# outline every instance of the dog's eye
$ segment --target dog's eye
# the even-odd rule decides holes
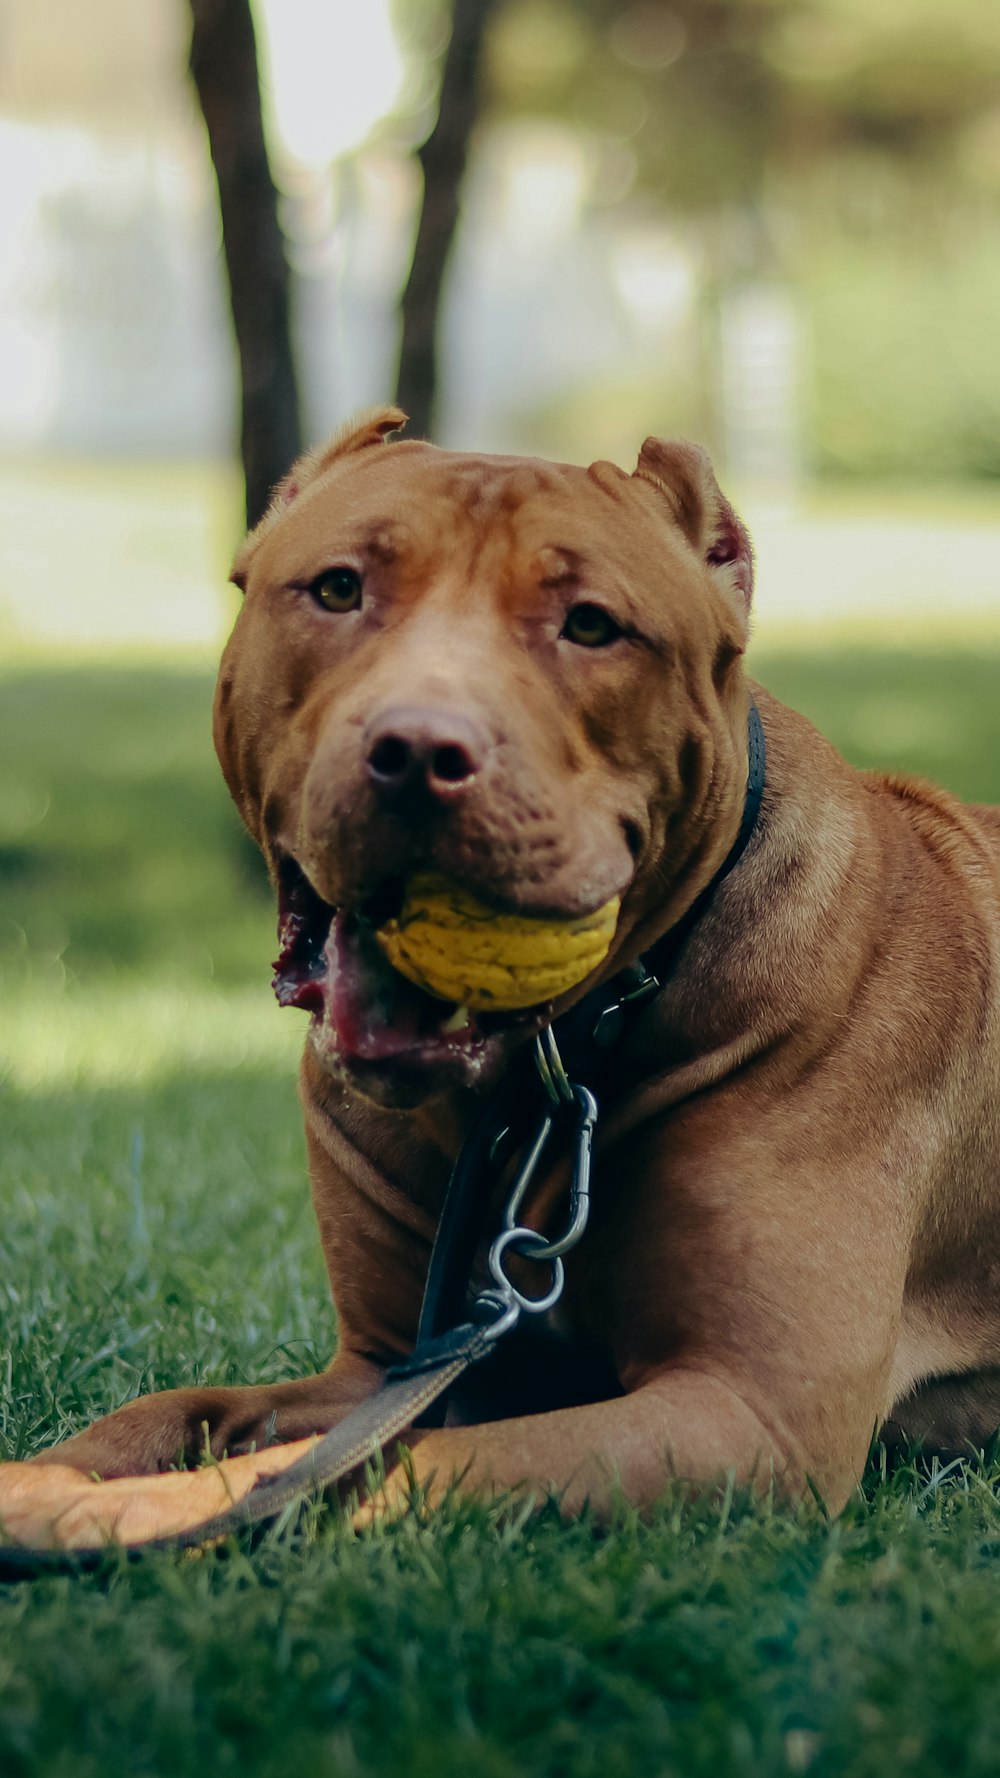
[[[566,617],[562,633],[564,638],[581,647],[596,648],[605,646],[622,634],[619,627],[606,611],[592,603],[585,602],[572,607]]]
[[[351,567],[336,567],[322,573],[311,585],[309,590],[313,598],[327,610],[336,613],[345,613],[358,609],[362,600],[362,582],[360,574]]]

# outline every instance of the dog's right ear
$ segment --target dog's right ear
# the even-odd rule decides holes
[[[302,492],[340,458],[386,441],[388,436],[406,425],[407,416],[399,408],[387,406],[364,411],[348,420],[324,445],[302,455],[275,488],[269,508],[256,527],[250,531],[237,552],[230,574],[230,580],[244,592],[250,561],[259,543],[283,512]]]

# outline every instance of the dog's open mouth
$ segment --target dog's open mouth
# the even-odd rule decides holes
[[[280,1005],[302,1008],[313,1016],[313,1042],[327,1064],[364,1072],[386,1068],[472,1080],[478,1076],[496,1039],[506,1032],[538,1030],[550,1011],[549,1003],[515,1012],[478,1012],[429,994],[392,969],[375,939],[373,932],[398,911],[403,885],[397,880],[387,880],[376,895],[356,910],[336,909],[320,897],[294,859],[284,859],[279,876],[278,938],[280,947],[272,984]]]

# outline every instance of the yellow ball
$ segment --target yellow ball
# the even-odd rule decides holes
[[[517,1010],[549,1000],[577,985],[604,960],[614,936],[620,904],[617,896],[591,915],[568,922],[500,913],[441,876],[419,872],[409,881],[400,913],[374,934],[393,968],[432,995],[478,1010]]]

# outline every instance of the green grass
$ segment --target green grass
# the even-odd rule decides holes
[[[865,1491],[834,1524],[818,1508],[666,1499],[649,1525],[623,1510],[609,1531],[463,1504],[356,1538],[322,1506],[246,1548],[198,1558],[109,1559],[100,1574],[0,1587],[0,1775],[9,1778],[222,1772],[516,1778],[523,1774],[772,1774],[995,1773],[1000,1732],[1000,1472],[986,1465],[940,1474],[870,1472]],[[208,742],[209,676],[199,671],[23,665],[0,679],[0,1251],[0,1456],[21,1457],[140,1390],[192,1381],[294,1376],[326,1361],[335,1333],[310,1207],[293,1081],[301,1021],[271,1004],[267,983],[274,924],[266,885],[230,810]],[[786,653],[753,663],[771,689],[808,713],[854,760],[928,772],[970,797],[1000,801],[1000,656],[987,653]]]

